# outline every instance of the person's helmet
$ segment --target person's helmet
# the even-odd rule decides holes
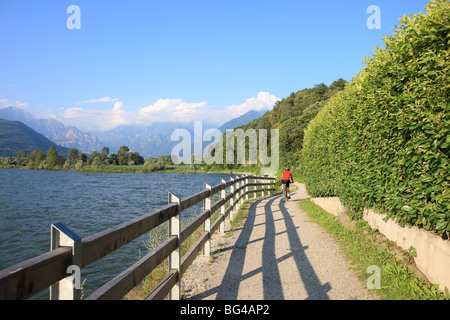
[[[286,171],[290,171],[289,168],[286,168]]]

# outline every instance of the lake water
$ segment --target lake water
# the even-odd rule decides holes
[[[14,169],[0,169],[0,270],[11,266],[49,251],[50,245],[50,225],[60,221],[82,238],[142,215],[167,204],[169,191],[182,198],[203,190],[204,181],[212,186],[219,184],[221,178],[228,181],[231,176],[224,174],[136,173],[81,173],[74,171],[57,171]],[[83,269],[82,270],[82,280],[86,279],[84,286],[84,296],[86,297],[115,276],[138,260],[139,256],[148,252],[144,244],[147,234]],[[48,299],[48,289],[33,297],[35,299]],[[183,214],[187,215],[202,211],[200,204]]]

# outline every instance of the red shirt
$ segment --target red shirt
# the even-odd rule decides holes
[[[281,180],[290,180],[292,174],[290,173],[292,172],[286,171],[284,172],[283,172]]]

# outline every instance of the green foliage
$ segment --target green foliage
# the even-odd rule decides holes
[[[252,129],[258,130],[263,129],[268,129],[268,152],[270,155],[270,129],[279,129],[280,155],[280,168],[288,166],[294,171],[301,165],[299,160],[304,138],[304,131],[310,122],[317,114],[329,99],[338,92],[344,89],[346,81],[342,79],[338,79],[332,83],[329,87],[322,83],[316,85],[312,88],[306,88],[296,92],[276,103],[273,110],[266,113],[260,118],[254,120],[248,124],[241,127],[239,127],[245,131]],[[228,165],[225,169],[236,169],[239,165]],[[248,156],[248,141],[246,141],[246,156]],[[235,155],[235,164],[237,163],[236,153]],[[225,158],[225,147],[224,149],[224,160]]]
[[[165,169],[166,165],[169,161],[166,157],[162,156],[157,157],[159,158],[152,158],[150,157],[145,161],[144,166],[148,171],[152,172],[157,171],[161,171]]]
[[[450,127],[450,87],[448,76],[450,72],[450,1],[439,0],[426,6],[427,13],[402,17],[393,35],[385,36],[385,49],[376,48],[374,55],[366,60],[366,66],[351,82],[344,91],[332,98],[311,122],[305,133],[301,160],[304,164],[302,170],[309,193],[315,196],[339,196],[347,206],[360,213],[365,205],[387,213],[401,224],[415,225],[444,234],[450,232],[450,185],[449,165]]]
[[[58,153],[55,147],[51,146],[47,152],[47,154],[46,161],[49,168],[53,168],[56,167],[58,159]]]

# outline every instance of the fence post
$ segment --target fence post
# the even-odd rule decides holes
[[[241,180],[239,185],[240,189],[239,194],[238,192],[239,199],[240,197],[239,204],[239,209],[243,201],[243,197],[242,199],[241,196],[243,193],[243,189],[240,187],[243,187],[245,184],[244,180],[242,178],[244,177],[242,175],[241,178],[242,180]]]
[[[235,180],[237,180],[239,181],[236,181],[235,188],[234,202],[235,206],[234,205],[235,211],[236,212],[237,212],[239,208],[239,204],[238,200],[239,196],[239,191],[240,183],[238,175]]]
[[[72,247],[72,265],[67,268],[66,273],[70,273],[74,272],[73,275],[69,276],[50,286],[50,300],[80,300],[81,298],[81,238],[63,224],[61,223],[51,224],[51,251],[52,251],[60,247]]]
[[[267,195],[269,195],[269,193],[267,185],[262,186],[264,187],[265,191],[267,191]],[[265,180],[264,178],[263,183],[266,184],[268,180],[266,178]]]
[[[234,179],[232,178],[230,178],[230,181],[234,182],[233,183],[230,187],[230,193],[234,195],[231,197],[230,198],[230,204],[229,204],[232,209],[231,209],[229,214],[230,218],[230,222],[233,221],[234,203],[234,198],[235,186]]]
[[[248,183],[249,185],[249,178],[250,177],[246,176],[245,183],[246,187],[245,188],[245,200],[248,200],[249,198],[248,192],[249,190]]]
[[[181,259],[180,244],[181,224],[180,199],[173,194],[169,192],[168,195],[168,204],[177,203],[177,214],[169,220],[169,236],[177,236],[178,240],[177,248],[169,255],[169,272],[174,269],[178,271],[178,276],[176,284],[172,288],[169,293],[169,300],[180,300],[181,276]]]
[[[210,255],[211,241],[211,233],[210,235],[211,227],[211,218],[212,212],[210,212],[207,218],[204,223],[204,231],[209,233],[209,236],[203,248],[203,254],[204,256],[208,256]],[[204,200],[204,210],[211,210],[211,192],[208,197]],[[204,190],[211,190],[211,186],[206,183],[204,183]]]
[[[225,215],[226,203],[224,202],[222,206],[220,208],[220,214],[222,218],[222,221],[219,226],[219,233],[224,233],[225,231]],[[225,200],[226,196],[226,186],[225,188],[226,181],[223,179],[221,179],[221,182],[224,186],[225,187],[221,190],[220,195],[221,199]]]

